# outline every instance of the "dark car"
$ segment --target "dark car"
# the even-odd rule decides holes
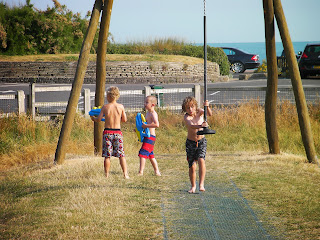
[[[285,58],[286,57],[285,52],[285,50],[283,50],[280,57]],[[297,55],[296,53],[296,59],[298,60],[300,58],[299,54]]]
[[[226,54],[230,63],[230,70],[236,73],[242,73],[247,69],[252,69],[256,68],[260,66],[259,57],[259,55],[247,53],[241,50],[236,48],[226,47],[222,47],[223,50]]]
[[[316,44],[307,44],[304,50],[301,54],[298,64],[301,77],[301,78],[305,78],[310,75],[316,75],[320,74],[320,43]]]
[[[281,54],[281,56],[277,56],[277,65],[280,70],[281,68],[281,70],[280,74],[285,73],[288,69],[288,65],[284,49]],[[299,52],[298,55],[295,55],[297,60],[298,61],[300,57]]]

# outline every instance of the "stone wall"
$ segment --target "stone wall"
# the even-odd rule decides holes
[[[119,61],[115,62],[106,62],[106,83],[119,83],[117,84],[134,83],[162,84],[171,83],[188,83],[203,82],[203,64],[188,65],[183,63],[167,62],[154,62],[138,61],[134,62],[124,61]],[[71,83],[73,82],[77,65],[77,62],[0,62],[0,82],[26,82],[35,81],[39,83]],[[219,68],[218,64],[209,62],[207,65],[207,78],[208,82],[228,81],[228,77],[220,76]],[[84,82],[87,83],[95,83],[96,75],[96,62],[89,62],[86,72]]]

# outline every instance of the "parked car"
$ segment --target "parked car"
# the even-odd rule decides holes
[[[281,54],[281,56],[277,56],[277,65],[279,70],[280,68],[280,73],[281,75],[287,71],[288,69],[287,59],[286,58],[285,51],[283,50]],[[297,56],[297,54],[295,55],[297,60],[298,61],[300,57],[299,52]]]
[[[283,50],[280,57],[286,58],[284,57],[286,57],[285,52],[285,50]],[[296,56],[297,61],[300,57],[299,53],[301,54],[301,52],[299,52],[297,56],[297,53]]]
[[[307,44],[304,50],[300,55],[300,58],[298,64],[301,77],[301,78],[305,78],[310,75],[316,75],[320,74],[320,43],[316,44]]]
[[[247,69],[251,69],[258,68],[260,65],[259,59],[259,55],[247,53],[241,50],[236,48],[226,47],[222,47],[223,50],[226,54],[230,63],[230,70],[236,73],[242,73]]]

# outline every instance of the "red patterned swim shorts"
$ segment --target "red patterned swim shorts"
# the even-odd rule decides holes
[[[103,134],[103,141],[102,156],[105,157],[112,157],[110,156],[119,157],[125,157],[123,142],[123,137],[122,133],[120,129],[113,129],[105,128]]]

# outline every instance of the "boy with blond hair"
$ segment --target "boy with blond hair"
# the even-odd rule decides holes
[[[149,128],[150,132],[150,137],[144,137],[143,143],[138,155],[140,158],[140,166],[138,175],[143,175],[145,164],[147,158],[151,160],[150,161],[154,169],[154,171],[157,176],[161,176],[161,174],[159,170],[158,164],[154,156],[154,151],[153,153],[155,141],[156,138],[155,129],[159,127],[158,115],[156,111],[155,112],[155,107],[157,103],[157,99],[153,96],[149,96],[147,97],[146,97],[144,105],[147,112],[146,115],[146,122],[147,124],[142,123],[142,128]]]
[[[188,132],[187,136],[186,145],[186,149],[187,159],[189,166],[189,176],[191,185],[191,189],[187,192],[191,193],[195,193],[196,189],[196,161],[199,165],[199,190],[205,192],[204,183],[206,171],[205,160],[207,144],[207,141],[204,135],[197,135],[197,132],[204,127],[208,127],[207,121],[206,123],[203,117],[204,113],[204,109],[198,107],[198,103],[194,97],[188,97],[183,100],[182,108],[185,113],[184,117],[184,121],[187,127]],[[205,101],[203,105],[207,107],[207,112],[208,116],[212,116],[212,111],[209,107],[209,102]]]
[[[110,168],[111,162],[110,160],[111,156],[118,157],[119,159],[122,170],[123,170],[124,178],[128,179],[129,178],[127,170],[127,166],[125,156],[123,142],[123,137],[121,129],[121,122],[126,122],[127,118],[124,107],[122,104],[117,103],[118,98],[120,97],[120,93],[118,87],[112,86],[107,89],[107,99],[108,103],[103,106],[100,113],[97,117],[91,116],[91,119],[96,122],[100,122],[105,115],[105,128],[103,132],[103,143],[102,156],[105,157],[104,164],[104,168],[106,177],[108,177]]]

